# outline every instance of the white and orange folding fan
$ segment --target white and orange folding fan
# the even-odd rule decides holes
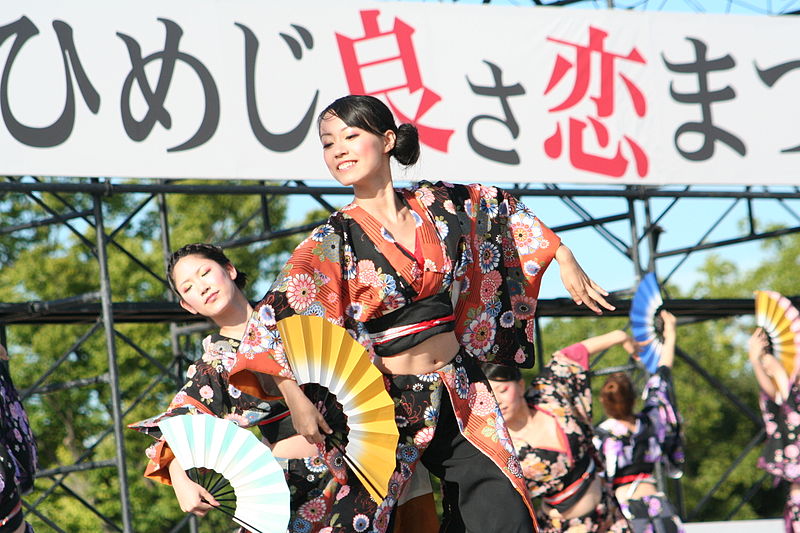
[[[773,355],[780,361],[791,384],[800,369],[800,313],[792,304],[789,299],[774,291],[755,291],[755,313],[757,326],[763,328],[769,339]]]
[[[382,373],[372,364],[365,348],[349,335],[345,329],[331,323],[322,317],[296,315],[279,321],[277,325],[284,347],[287,359],[299,384],[318,384],[326,388],[341,406],[346,419],[347,444],[342,452],[345,460],[378,504],[387,496],[389,480],[396,466],[396,452],[399,436],[395,420],[394,403],[386,390]]]
[[[199,415],[181,415],[168,418],[159,422],[159,428],[174,454],[175,458],[191,479],[205,488],[215,497],[220,505],[214,508],[230,516],[233,520],[254,533],[285,533],[290,519],[290,493],[283,470],[273,456],[269,448],[252,433],[230,421],[203,414]]]

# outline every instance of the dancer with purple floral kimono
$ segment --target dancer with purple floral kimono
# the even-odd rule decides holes
[[[33,479],[37,466],[37,453],[36,446],[29,422],[8,370],[8,356],[4,346],[0,345],[0,533],[33,533],[33,527],[23,519],[21,496],[33,489]]]
[[[680,518],[664,493],[657,490],[655,475],[655,465],[661,463],[667,476],[676,478],[681,476],[684,457],[680,417],[677,410],[671,375],[671,369],[674,359],[676,331],[676,318],[664,309],[660,314],[664,324],[663,336],[664,340],[657,371],[648,380],[643,390],[644,406],[640,412],[632,413],[635,395],[630,378],[624,372],[610,375],[601,390],[600,399],[608,418],[598,426],[596,442],[605,464],[605,475],[612,484],[621,508],[629,520],[634,533],[676,533],[684,531]]]
[[[774,476],[778,480],[785,481],[790,485],[784,511],[785,529],[787,533],[800,533],[800,384],[795,380],[791,382],[783,366],[772,354],[767,336],[763,329],[757,328],[749,340],[749,355],[760,390],[759,402],[765,426],[766,439],[762,453],[758,461],[758,466]]]

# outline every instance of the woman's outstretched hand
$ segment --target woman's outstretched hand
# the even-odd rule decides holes
[[[646,341],[642,343],[638,342],[634,338],[623,331],[622,334],[626,335],[621,345],[628,355],[636,359],[639,359],[639,353],[641,349],[652,341]]]
[[[616,308],[604,299],[609,293],[589,278],[575,258],[570,249],[562,243],[555,253],[555,258],[559,265],[562,283],[574,301],[578,305],[585,305],[599,316],[603,313],[601,306],[609,311]]]

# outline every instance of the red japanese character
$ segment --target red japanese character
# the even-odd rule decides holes
[[[423,117],[441,98],[438,94],[424,86],[412,38],[415,29],[396,17],[392,31],[381,32],[378,25],[379,10],[364,10],[360,12],[365,32],[363,37],[352,39],[337,33],[336,36],[350,94],[383,95],[389,106],[400,121],[414,124],[418,129],[420,142],[440,151],[447,152],[449,140],[455,130],[443,129],[423,125],[419,122]],[[422,91],[417,110],[410,116],[399,109],[390,96],[401,90],[412,94],[420,90]],[[390,81],[386,81],[393,70],[396,77]],[[382,81],[375,82],[376,77]]]
[[[592,76],[592,58],[599,54],[599,94],[588,97],[595,104],[596,116],[587,116],[585,121],[569,116],[568,125],[569,160],[574,168],[613,177],[622,177],[627,169],[629,161],[622,153],[622,141],[618,141],[616,155],[610,158],[587,153],[584,149],[584,131],[590,123],[599,147],[604,148],[609,145],[609,131],[599,119],[612,116],[615,111],[615,77],[619,77],[626,88],[637,116],[644,117],[646,113],[646,100],[641,90],[624,74],[616,72],[616,60],[622,60],[643,64],[647,63],[635,47],[626,56],[605,51],[604,42],[609,33],[590,25],[588,46],[548,37],[548,41],[575,48],[575,61],[571,62],[560,54],[557,56],[551,76],[544,92],[545,96],[559,83],[570,70],[575,69],[575,78],[572,90],[563,102],[549,109],[550,113],[560,112],[575,107],[586,98]],[[641,146],[629,136],[622,135],[633,157],[638,175],[643,178],[648,172],[648,158]],[[545,153],[553,159],[560,157],[563,147],[561,124],[557,123],[555,133],[544,142]]]

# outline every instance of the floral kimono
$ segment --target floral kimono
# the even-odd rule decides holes
[[[228,383],[228,373],[233,363],[240,341],[216,334],[212,334],[203,340],[204,355],[187,368],[187,382],[172,400],[166,412],[128,426],[133,429],[149,434],[159,439],[147,449],[146,454],[149,459],[144,476],[166,484],[171,484],[167,467],[175,457],[161,436],[158,423],[169,417],[187,414],[197,415],[206,414],[233,421],[242,427],[258,426],[262,433],[277,437],[274,441],[291,433],[291,429],[283,427],[290,423],[288,410],[280,402],[266,402],[242,392]],[[282,464],[290,490],[291,517],[288,529],[289,533],[313,533],[321,529],[324,510],[330,508],[330,500],[336,493],[338,486],[319,457],[309,457],[304,459],[279,460]]]
[[[186,373],[187,381],[173,399],[165,412],[150,418],[129,425],[130,428],[153,436],[159,440],[148,448],[146,453],[149,459],[144,476],[169,485],[168,465],[174,459],[174,455],[161,436],[158,424],[166,418],[187,414],[207,414],[232,421],[243,427],[249,427],[261,423],[271,423],[288,416],[288,410],[279,402],[267,402],[242,392],[228,383],[228,373],[233,364],[240,341],[222,336],[217,333],[205,338],[202,343],[204,352],[202,357],[189,366]]]
[[[403,248],[382,225],[354,202],[334,214],[299,245],[251,317],[230,378],[242,390],[263,398],[280,396],[275,387],[261,388],[253,372],[293,378],[275,322],[296,314],[318,315],[344,328],[373,355],[388,357],[440,332],[453,331],[463,348],[450,364],[432,374],[417,376],[387,376],[387,389],[396,402],[400,433],[395,474],[390,482],[389,495],[380,506],[364,497],[355,502],[355,516],[334,516],[330,531],[385,531],[399,490],[405,485],[436,429],[442,395],[445,390],[462,435],[498,466],[528,505],[523,479],[502,416],[477,362],[486,361],[529,368],[533,365],[534,317],[541,277],[559,245],[559,238],[512,196],[494,187],[422,182],[411,188],[396,190],[400,199],[410,210],[417,224],[416,238],[424,263]],[[336,465],[342,459],[334,449],[324,456],[335,476],[348,488],[348,471]]]
[[[596,444],[605,461],[605,474],[615,487],[630,484],[632,492],[639,483],[654,483],[653,473],[655,464],[663,463],[667,475],[675,478],[680,477],[684,456],[680,419],[675,403],[675,397],[670,368],[661,366],[649,379],[643,391],[644,407],[636,416],[635,428],[632,433],[626,425],[616,419],[608,419],[598,426]],[[683,531],[680,519],[663,492],[634,500],[627,497],[621,505],[635,532],[646,531],[650,528],[667,533]]]
[[[596,468],[600,466],[592,439],[594,434],[592,423],[592,399],[590,383],[587,373],[588,353],[583,345],[578,343],[556,353],[542,372],[535,378],[526,394],[526,399],[530,408],[554,418],[559,431],[559,439],[566,451],[534,447],[527,445],[518,448],[518,456],[525,476],[530,498],[541,497],[551,510],[563,512],[579,501],[589,488],[596,476]],[[603,532],[607,531],[620,532],[628,531],[627,522],[621,514],[611,492],[604,487],[601,500],[597,507],[587,515],[566,520],[558,519],[558,513],[547,511],[543,508],[538,515],[540,530],[544,533],[567,531],[571,533]]]
[[[159,439],[145,451],[149,459],[144,476],[169,485],[168,464],[175,457],[160,435],[157,424],[168,417],[186,414],[208,414],[233,421],[242,427],[257,425],[263,436],[272,444],[296,434],[291,423],[288,410],[279,402],[265,402],[240,391],[228,382],[228,374],[240,341],[214,333],[203,340],[204,355],[187,369],[187,382],[171,402],[167,411],[149,419],[129,425],[133,429],[149,434]],[[323,528],[334,497],[339,493],[340,485],[333,477],[320,456],[297,459],[276,458],[283,468],[290,493],[291,514],[287,533],[316,533]],[[432,495],[429,487],[426,493],[424,481],[420,480],[411,487],[417,490],[401,500],[401,516],[407,520],[409,516],[426,516],[426,522],[416,530],[420,533],[435,533],[438,529],[437,517],[433,514]]]
[[[800,433],[800,385],[796,382],[791,385],[786,400],[778,398],[774,401],[762,392],[759,401],[763,418],[765,425],[766,439],[762,453],[758,460],[758,466],[779,479],[792,483],[800,483],[800,444],[797,437]],[[784,510],[784,519],[786,531],[790,533],[800,532],[800,502],[789,496]]]
[[[23,521],[23,516],[20,497],[33,489],[33,479],[38,464],[36,446],[27,416],[11,379],[6,362],[0,360],[0,530],[15,531]],[[33,531],[29,524],[26,531]]]

